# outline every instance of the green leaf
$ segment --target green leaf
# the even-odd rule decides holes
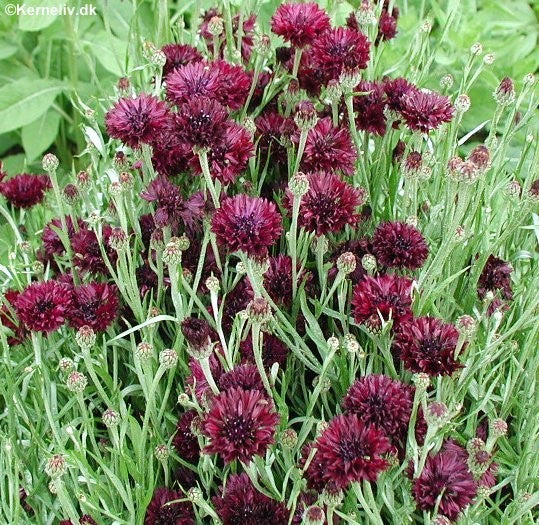
[[[85,39],[80,42],[86,46],[88,51],[92,53],[101,65],[108,71],[118,76],[125,75],[125,60],[127,49],[127,43],[102,30],[94,34],[90,35]]]
[[[4,41],[0,41],[0,60],[2,60],[8,58],[17,52],[17,47]]]
[[[22,128],[22,143],[27,156],[28,161],[31,162],[41,154],[52,144],[56,137],[58,132],[60,117],[57,111],[50,109],[40,117],[33,122],[27,125]]]
[[[4,133],[24,126],[34,121],[46,112],[62,89],[62,85],[57,81],[41,79],[35,79],[21,78],[0,88],[0,133]]]
[[[58,14],[48,14],[50,9],[54,8],[58,9],[63,4],[55,0],[25,0],[24,5],[26,14],[19,14],[19,29],[23,31],[38,31],[50,26],[58,16]],[[32,9],[36,10],[34,14],[30,14]]]

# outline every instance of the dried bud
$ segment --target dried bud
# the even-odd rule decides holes
[[[154,350],[153,346],[149,343],[145,342],[142,342],[137,345],[136,350],[136,354],[141,361],[147,361],[153,356]]]
[[[77,371],[72,371],[69,375],[66,382],[67,387],[71,392],[78,393],[82,392],[86,388],[88,381],[85,375]]]
[[[91,348],[95,343],[96,339],[96,335],[93,329],[89,325],[84,325],[78,329],[75,339],[80,348],[84,350]]]
[[[292,449],[297,445],[298,437],[296,432],[293,428],[288,428],[283,431],[281,435],[280,441],[283,448],[288,449]]]
[[[118,425],[120,418],[119,414],[115,411],[109,408],[104,412],[102,416],[102,420],[104,424],[107,428],[112,428]]]
[[[296,113],[294,117],[294,120],[296,124],[301,131],[308,131],[315,127],[318,120],[318,116],[315,108],[312,102],[304,100],[304,101],[299,102],[296,108]]]
[[[59,454],[55,454],[47,460],[45,467],[45,473],[52,478],[57,478],[63,475],[67,470],[67,466],[65,458]]]
[[[154,454],[157,460],[164,462],[169,458],[170,452],[168,446],[165,444],[160,444],[155,447]]]
[[[495,100],[499,105],[504,106],[510,105],[514,102],[515,98],[515,90],[513,80],[508,77],[503,78],[493,94]]]
[[[356,268],[356,259],[355,255],[351,252],[345,252],[338,257],[337,262],[337,267],[340,273],[347,275],[353,272]]]
[[[288,186],[292,194],[296,197],[301,197],[307,193],[309,189],[309,182],[308,178],[304,173],[298,172],[289,182]]]
[[[42,166],[44,170],[48,173],[55,172],[57,169],[59,165],[59,161],[57,157],[53,154],[52,153],[48,153],[43,156],[42,162]]]
[[[173,349],[164,349],[159,355],[159,361],[161,366],[165,369],[173,369],[176,365],[178,360],[178,356],[177,352]]]

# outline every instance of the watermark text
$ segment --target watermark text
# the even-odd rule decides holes
[[[97,14],[96,6],[89,4],[85,4],[79,7],[69,6],[67,4],[63,4],[54,6],[29,6],[23,3],[19,4],[8,3],[4,8],[5,14],[9,16],[15,16],[19,15],[28,16],[96,16]]]

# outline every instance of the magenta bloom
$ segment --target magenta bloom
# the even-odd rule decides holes
[[[212,220],[212,231],[216,234],[218,244],[224,247],[231,252],[241,250],[254,257],[264,257],[267,253],[269,247],[273,245],[282,233],[281,218],[274,203],[270,202],[263,198],[251,197],[243,193],[230,198],[225,198],[222,202],[220,208],[216,210]]]
[[[271,20],[271,28],[274,33],[283,37],[285,41],[289,41],[295,47],[302,48],[313,42],[316,37],[330,28],[330,20],[326,12],[313,2],[305,3],[289,3],[281,4],[277,9]]]
[[[390,110],[400,112],[404,106],[403,102],[404,98],[409,92],[417,90],[415,86],[402,77],[397,77],[399,78],[385,80],[383,84],[383,88],[387,98],[387,105]]]
[[[198,438],[192,432],[192,428],[193,420],[199,416],[195,410],[188,410],[182,414],[178,420],[176,427],[176,431],[174,435],[172,443],[177,454],[187,462],[196,464],[200,456],[200,448]]]
[[[95,332],[102,332],[114,322],[118,315],[119,301],[116,286],[104,283],[93,282],[85,285],[81,285],[73,288],[73,301],[70,309],[68,313],[68,319],[69,325],[75,328],[80,328],[85,325],[90,326]]]
[[[407,268],[413,270],[420,268],[424,263],[428,255],[428,247],[422,234],[414,227],[403,222],[387,222],[379,225],[374,233],[373,242],[373,252],[380,263],[386,267],[399,268]]]
[[[418,478],[413,480],[412,492],[419,509],[431,511],[435,508],[438,499],[441,495],[439,512],[452,520],[456,520],[458,516],[474,499],[476,495],[476,484],[467,466],[466,462],[459,453],[452,450],[446,450],[428,457],[425,466]]]
[[[142,144],[150,144],[156,133],[166,125],[168,112],[166,104],[153,96],[143,93],[135,98],[121,98],[105,116],[105,121],[108,134],[113,138],[120,140],[131,148],[136,148]]]
[[[368,426],[354,414],[336,416],[318,439],[316,443],[317,450],[315,458],[322,468],[323,479],[332,486],[342,489],[347,488],[350,483],[364,480],[375,481],[379,473],[388,467],[388,463],[383,457],[391,448],[389,440],[382,431],[373,426]]]
[[[359,93],[367,93],[363,95],[358,95],[354,97],[353,104],[356,115],[356,124],[358,129],[381,136],[385,134],[387,125],[385,113],[386,101],[383,85],[380,83],[361,80],[354,90]]]
[[[377,45],[381,39],[385,41],[393,39],[397,33],[397,18],[391,15],[388,11],[384,10],[381,14],[379,21],[378,28],[378,32],[376,40]]]
[[[365,195],[364,190],[356,188],[344,182],[334,173],[320,173],[309,174],[309,191],[302,197],[298,223],[309,231],[314,231],[318,235],[342,231],[346,225],[355,226],[359,219],[359,215],[356,210],[365,202]],[[283,203],[287,208],[292,209],[293,196],[288,189]]]
[[[181,492],[163,487],[155,489],[152,499],[147,507],[144,525],[195,525],[195,519],[192,504],[186,501],[174,503],[167,505],[168,502],[184,499],[185,495]]]
[[[438,128],[442,123],[451,121],[454,114],[454,109],[448,97],[426,90],[421,90],[415,89],[408,92],[403,99],[401,113],[408,127],[412,130],[427,133],[431,130]]]
[[[233,388],[239,388],[243,390],[256,390],[265,395],[265,389],[260,375],[256,366],[252,364],[243,364],[237,366],[220,376],[218,385],[221,390],[229,390]]]
[[[166,80],[167,88],[167,98],[178,107],[196,97],[206,97],[212,99],[216,98],[220,85],[219,75],[217,69],[212,67],[203,61],[198,62],[192,62],[184,66],[174,70],[168,75]]]
[[[25,173],[17,175],[6,181],[3,180],[5,175],[1,170],[1,163],[0,165],[0,194],[4,195],[9,202],[15,207],[24,209],[29,208],[43,201],[46,192],[51,186],[50,178],[46,175],[33,175]]]
[[[461,366],[455,359],[455,352],[459,334],[455,327],[451,324],[445,324],[441,320],[431,317],[420,317],[406,320],[397,328],[393,344],[394,348],[407,369],[413,372],[423,372],[432,376],[453,374]]]
[[[393,380],[387,376],[371,374],[355,381],[349,389],[343,401],[343,406],[348,413],[353,413],[360,417],[363,423],[367,425],[372,425],[381,430],[394,442],[405,438],[412,409],[414,392],[412,387],[397,380]]]
[[[377,277],[367,276],[355,286],[353,295],[352,304],[354,308],[354,318],[357,323],[363,323],[368,322],[372,327],[377,327],[381,324],[380,316],[387,322],[390,318],[397,323],[404,318],[410,316],[412,283],[410,279],[393,275],[384,275]]]
[[[255,390],[246,391],[238,388],[232,388],[222,392],[213,399],[212,406],[203,423],[203,432],[211,441],[205,450],[209,453],[217,453],[228,463],[236,459],[249,463],[254,456],[264,455],[270,444],[274,443],[274,437],[279,418],[270,403],[261,391]]]
[[[289,514],[284,504],[272,499],[256,490],[246,473],[229,475],[226,486],[221,487],[219,496],[214,497],[213,502],[217,513],[224,525],[282,525],[288,522]]]
[[[353,145],[351,137],[347,128],[342,127],[338,128],[333,126],[330,117],[325,117],[317,122],[315,127],[308,134],[304,152],[301,162],[301,167],[304,172],[321,171],[329,172],[338,171],[350,176],[354,171],[355,163],[357,159],[357,153]],[[294,142],[299,143],[299,133],[296,133],[293,137]]]
[[[223,106],[227,107],[231,110],[237,110],[243,107],[248,95],[251,85],[251,79],[243,67],[231,64],[223,60],[218,60],[212,64],[212,68],[216,71],[219,81],[219,88],[217,91],[216,98]]]
[[[167,44],[161,48],[166,57],[166,62],[163,68],[163,73],[165,77],[174,70],[193,62],[198,62],[202,61],[203,57],[197,49],[189,45],[177,44]]]
[[[180,110],[176,118],[176,126],[179,131],[179,135],[190,148],[197,147],[212,147],[221,140],[226,129],[227,113],[223,106],[218,102],[205,97],[197,97],[191,99],[182,105]]]
[[[226,126],[224,134],[215,142],[208,153],[208,160],[212,176],[220,181],[223,185],[227,185],[235,181],[238,175],[246,169],[249,160],[254,154],[254,146],[248,132],[241,126],[231,121]],[[202,172],[198,156],[193,156],[191,164],[197,173]]]
[[[72,304],[72,294],[69,286],[55,281],[47,281],[45,282],[35,283],[29,286],[22,292],[17,297],[15,301],[15,307],[17,315],[27,328],[33,331],[47,333],[57,330],[65,321]]]
[[[483,299],[488,291],[496,292],[499,291],[502,297],[507,300],[512,300],[513,294],[511,280],[511,274],[513,270],[509,263],[491,254],[487,261],[479,279],[477,291],[480,298]]]
[[[338,27],[324,32],[312,44],[311,52],[314,66],[318,69],[322,70],[326,81],[333,80],[339,80],[340,75],[344,72],[357,70],[366,68],[369,58],[369,53],[370,43],[365,35],[360,31],[344,27]]]

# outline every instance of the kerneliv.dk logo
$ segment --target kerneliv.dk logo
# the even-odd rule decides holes
[[[53,6],[29,6],[23,3],[21,4],[8,3],[4,9],[5,13],[9,16],[19,15],[32,16],[93,16],[97,15],[96,6],[88,4],[78,7],[70,6],[64,4]]]

